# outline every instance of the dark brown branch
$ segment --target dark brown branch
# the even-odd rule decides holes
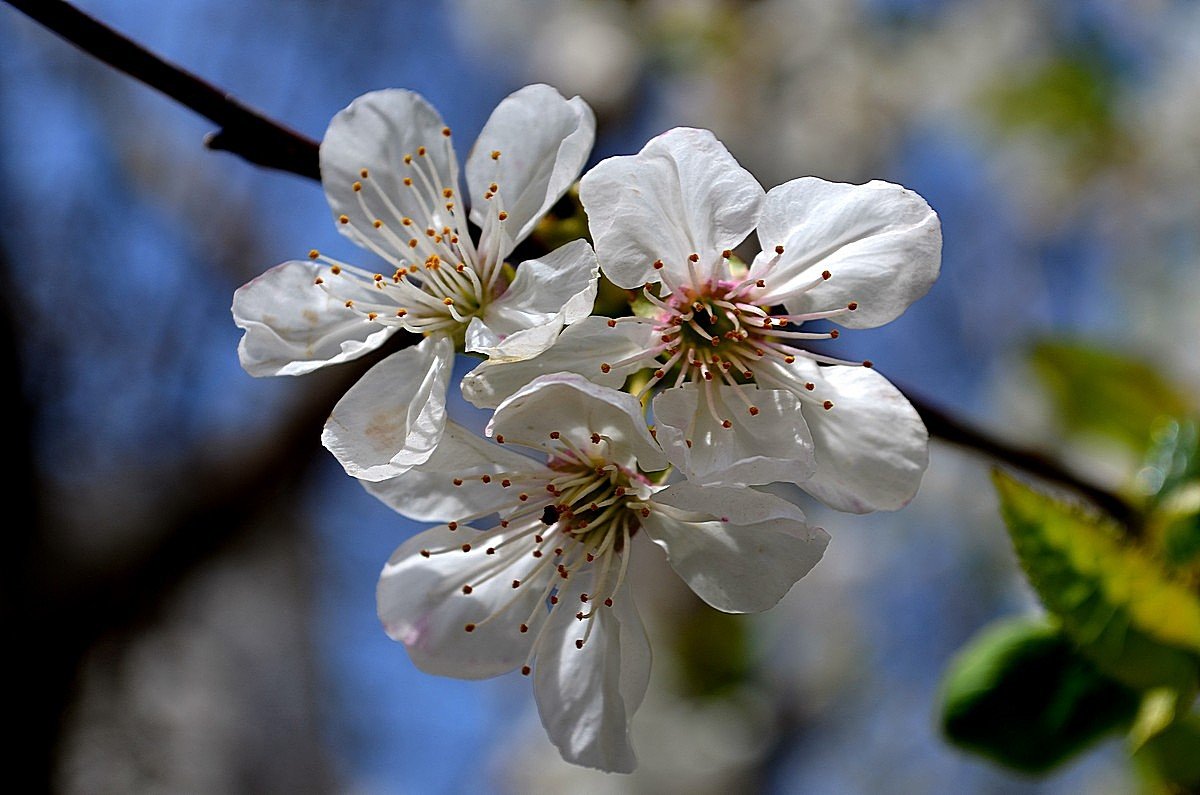
[[[946,411],[928,402],[906,389],[905,394],[920,414],[931,436],[973,451],[1047,481],[1068,488],[1084,497],[1127,527],[1132,534],[1138,534],[1140,526],[1139,513],[1131,504],[1116,494],[1086,481],[1066,469],[1061,463],[1042,453],[1010,444],[962,421]]]
[[[176,65],[167,61],[63,0],[4,0],[14,7],[83,51],[146,84],[219,125],[220,129],[207,137],[205,143],[210,149],[227,151],[257,165],[289,172],[319,181],[318,142],[300,134],[244,105],[224,91]]]
[[[4,0],[90,54],[158,90],[222,126],[206,142],[210,148],[228,151],[256,164],[319,180],[317,143],[246,107],[222,90],[159,57],[62,0]],[[1009,444],[975,428],[906,391],[933,436],[977,452],[1041,478],[1072,489],[1135,530],[1137,511],[1121,497],[1079,478],[1049,456]]]

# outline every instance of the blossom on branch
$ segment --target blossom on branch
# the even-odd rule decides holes
[[[403,475],[365,487],[399,512],[416,519],[446,522],[411,538],[393,553],[378,584],[378,612],[389,636],[403,643],[417,667],[431,673],[470,679],[491,677],[516,668],[533,677],[535,698],[545,731],[567,761],[611,771],[629,772],[637,763],[629,741],[629,721],[643,699],[649,678],[650,648],[626,577],[636,535],[643,532],[665,551],[674,570],[710,605],[726,612],[762,611],[772,606],[820,560],[829,538],[822,529],[808,526],[800,510],[783,499],[747,488],[658,483],[651,475],[668,467],[667,457],[647,429],[638,399],[572,374],[541,376],[501,403],[487,429],[494,445],[451,422],[435,454]],[[542,455],[541,461],[520,453],[513,444]]]
[[[486,364],[463,381],[464,394],[479,406],[494,406],[521,378],[545,371],[544,361],[570,359],[569,369],[594,379],[650,370],[641,394],[668,386],[653,402],[659,438],[670,461],[695,482],[732,484],[797,483],[833,507],[854,512],[900,508],[914,495],[927,463],[927,433],[917,413],[900,392],[866,363],[845,361],[807,347],[813,342],[835,340],[841,332],[798,328],[809,321],[830,321],[849,328],[868,328],[889,322],[929,289],[939,272],[941,238],[938,217],[919,195],[883,181],[851,186],[808,177],[791,181],[766,192],[709,131],[679,127],[651,140],[638,155],[607,158],[582,178],[580,191],[603,273],[618,286],[642,292],[638,314],[580,327],[560,341],[570,355],[550,351],[503,372]],[[747,270],[732,253],[756,228],[762,251]]]
[[[353,476],[368,480],[388,479],[429,458],[443,433],[448,382],[456,349],[477,352],[501,363],[537,356],[551,345],[564,327],[590,315],[599,273],[593,249],[581,239],[513,269],[504,260],[578,177],[594,140],[594,114],[578,96],[568,101],[547,85],[530,85],[505,98],[492,114],[465,163],[467,196],[460,195],[459,167],[450,131],[434,108],[416,93],[399,89],[373,92],[358,98],[333,118],[320,149],[322,183],[339,232],[388,263],[389,272],[373,272],[311,251],[309,260],[282,263],[236,291],[233,305],[234,320],[246,331],[238,350],[243,366],[252,375],[296,375],[362,356],[401,330],[426,335],[422,344],[396,353],[374,366],[341,400],[326,425],[323,441]],[[478,240],[471,240],[468,220],[480,229]]]

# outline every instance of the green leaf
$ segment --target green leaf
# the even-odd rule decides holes
[[[1004,517],[1017,554],[1030,581],[1048,610],[1060,618],[1064,631],[1104,672],[1135,689],[1170,687],[1180,692],[1191,692],[1200,674],[1200,599],[1136,546],[1121,541],[1117,525],[1036,491],[998,471],[993,475]]]
[[[1102,435],[1125,444],[1139,457],[1146,454],[1152,443],[1152,433],[1160,418],[1186,415],[1193,411],[1187,400],[1151,367],[1141,361],[1079,343],[1059,342],[1042,342],[1031,351],[1030,360],[1035,373],[1048,389],[1059,421],[1068,432]]]
[[[1200,789],[1200,715],[1192,713],[1174,721],[1141,745],[1134,757],[1136,762],[1152,776],[1174,791],[1194,792]]]
[[[946,737],[955,745],[981,754],[1008,766],[1026,772],[1042,772],[1060,764],[1107,733],[1127,727],[1137,713],[1139,695],[1101,673],[1061,631],[1042,622],[1020,619],[1001,621],[986,628],[954,657],[944,677],[941,722]]]

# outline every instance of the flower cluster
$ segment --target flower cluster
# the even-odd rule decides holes
[[[594,118],[584,103],[538,84],[515,92],[497,107],[467,159],[464,196],[450,130],[422,97],[400,90],[367,94],[336,115],[321,146],[322,181],[339,230],[386,263],[391,273],[363,269],[312,251],[309,260],[283,263],[237,291],[232,311],[245,333],[239,351],[244,367],[254,375],[293,375],[364,355],[403,330],[424,338],[378,362],[338,403],[324,428],[324,444],[369,491],[404,516],[440,524],[400,545],[384,569],[378,585],[379,618],[423,671],[479,679],[517,669],[531,678],[545,731],[568,761],[616,772],[635,768],[627,727],[647,688],[651,654],[626,573],[640,533],[662,549],[672,569],[709,605],[730,613],[771,608],[821,558],[829,538],[791,502],[754,487],[779,482],[796,484],[834,508],[854,512],[899,508],[914,496],[927,461],[927,433],[911,404],[867,362],[844,362],[825,351],[838,329],[802,330],[812,320],[860,329],[888,323],[928,290],[938,273],[941,237],[937,216],[918,195],[892,184],[845,185],[804,177],[765,191],[708,131],[680,128],[654,138],[638,155],[609,158],[583,176],[579,189],[595,248],[581,239],[514,267],[506,259],[577,179],[592,147]],[[446,417],[446,395],[458,351],[484,359],[460,384],[466,399],[493,412],[484,439]],[[629,293],[628,312],[592,315],[599,273]],[[763,250],[747,263],[733,252],[755,231]]]

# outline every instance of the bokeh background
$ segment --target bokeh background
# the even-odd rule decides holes
[[[523,677],[464,683],[419,674],[375,620],[374,581],[390,551],[418,529],[373,501],[317,445],[320,423],[341,383],[337,374],[255,381],[239,369],[229,304],[234,288],[266,268],[316,247],[349,259],[361,255],[337,236],[318,184],[202,149],[209,123],[74,50],[5,6],[0,6],[0,239],[11,474],[3,586],[15,782],[65,792],[649,793],[1126,792],[1134,785],[1116,739],[1045,779],[1022,778],[949,748],[937,733],[938,676],[957,648],[990,619],[1037,609],[1014,563],[987,481],[988,462],[938,443],[919,498],[898,514],[855,518],[810,507],[833,539],[825,559],[768,615],[731,618],[706,609],[673,581],[652,546],[639,550],[634,580],[656,653],[654,680],[632,728],[642,767],[628,778],[567,767],[544,739]],[[1139,356],[1195,395],[1200,389],[1200,5],[1164,0],[693,0],[345,0],[87,0],[78,4],[145,44],[316,139],[335,111],[366,90],[399,85],[424,93],[467,145],[502,96],[529,81],[546,81],[590,101],[601,120],[594,159],[636,151],[648,137],[678,124],[710,127],[767,187],[806,174],[847,182],[883,178],[920,191],[943,217],[943,275],[930,294],[888,328],[842,335],[838,353],[871,359],[896,382],[1007,438],[1039,443],[1100,483],[1119,483],[1131,463],[1102,445],[1058,444],[1045,397],[1026,360],[1034,341],[1079,339]]]

